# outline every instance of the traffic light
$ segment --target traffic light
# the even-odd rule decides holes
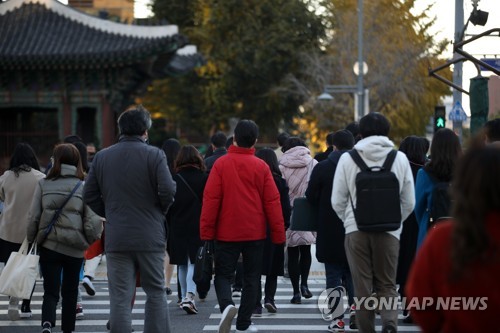
[[[439,129],[444,128],[445,128],[446,120],[446,111],[444,106],[437,106],[435,107],[434,118],[434,133],[438,131]]]

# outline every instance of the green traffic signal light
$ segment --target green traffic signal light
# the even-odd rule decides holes
[[[434,133],[438,131],[440,129],[445,128],[446,120],[446,110],[444,106],[436,106],[434,112]]]
[[[440,117],[436,119],[436,127],[440,128],[444,128],[445,126],[445,122],[443,118],[441,117]]]

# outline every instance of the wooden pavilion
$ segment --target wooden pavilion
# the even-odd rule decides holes
[[[54,145],[67,135],[77,134],[87,143],[93,142],[97,147],[105,147],[114,143],[117,135],[116,122],[117,116],[128,106],[134,102],[135,97],[143,93],[153,79],[184,74],[204,60],[180,33],[176,25],[154,26],[137,26],[112,22],[88,15],[54,0],[9,0],[0,4],[0,171],[4,170],[16,142],[29,142],[43,163],[49,158]]]

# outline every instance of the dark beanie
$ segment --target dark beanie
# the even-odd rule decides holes
[[[352,133],[350,131],[346,130],[340,130],[336,132],[335,132],[333,136],[332,141],[333,145],[338,149],[336,150],[345,150],[352,149],[354,145],[354,137]]]

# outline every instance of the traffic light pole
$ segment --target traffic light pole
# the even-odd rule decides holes
[[[455,32],[454,41],[455,45],[462,41],[463,34],[462,32],[464,25],[464,4],[463,0],[455,0]],[[462,87],[462,81],[463,63],[464,62],[460,61],[454,64],[453,73],[453,83],[457,86]],[[462,121],[453,121],[453,129],[460,139],[462,141],[463,132],[462,127]],[[458,100],[462,105],[462,92],[457,89],[453,89],[453,104],[454,106]],[[454,53],[454,58],[459,57],[459,53]]]

